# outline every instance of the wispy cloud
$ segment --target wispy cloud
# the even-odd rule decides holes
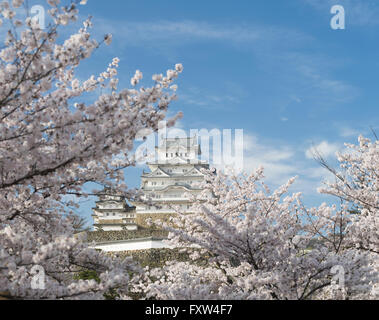
[[[340,132],[340,136],[343,137],[356,137],[360,135],[362,133],[356,129],[349,127],[341,127]]]
[[[203,44],[207,46],[211,43],[232,47],[236,50],[251,52],[252,57],[259,67],[267,72],[275,75],[275,81],[283,87],[283,91],[292,92],[291,99],[294,103],[320,104],[328,106],[339,103],[350,102],[359,95],[359,90],[345,80],[336,78],[332,73],[344,64],[340,61],[335,61],[330,57],[304,51],[309,45],[317,43],[317,39],[300,30],[283,26],[240,22],[230,25],[191,20],[175,21],[144,21],[140,22],[120,21],[113,21],[98,19],[95,30],[101,34],[110,32],[114,35],[114,46],[134,46],[148,48],[153,48],[156,53],[171,56],[177,49],[196,44],[196,53],[208,60],[209,51],[201,49]],[[181,93],[182,99],[198,106],[217,103],[217,94],[202,95],[200,99],[188,91]],[[223,98],[233,103],[234,96],[226,95]]]
[[[305,154],[308,159],[313,159],[316,154],[318,154],[326,158],[334,157],[335,156],[337,151],[341,150],[343,146],[337,143],[331,143],[327,141],[323,141],[318,144],[312,146],[305,151]]]
[[[191,88],[186,88],[180,91],[178,99],[179,99],[179,102],[189,104],[187,105],[195,106],[203,108],[220,110],[229,108],[229,107],[239,103],[240,101],[239,97],[232,92],[225,92],[220,94],[220,92],[210,92],[201,88],[195,87],[189,87]]]
[[[131,22],[121,21],[114,22],[106,20],[97,19],[97,31],[105,33],[105,30],[112,33],[115,37],[126,40],[129,45],[149,44],[152,46],[169,44],[181,45],[195,41],[221,41],[227,44],[238,44],[249,45],[261,42],[269,42],[282,46],[290,46],[301,41],[311,40],[311,38],[305,34],[292,29],[280,27],[242,23],[230,25],[224,24],[212,24],[207,22],[190,20],[176,21]]]
[[[349,102],[355,99],[360,94],[360,90],[343,79],[338,79],[333,75],[333,71],[339,70],[344,66],[344,62],[331,57],[313,54],[305,54],[296,52],[292,52],[287,54],[286,58],[287,62],[295,69],[297,73],[304,81],[302,96],[303,95],[316,101],[320,101],[326,105],[330,105],[340,103]],[[303,99],[300,99],[296,102],[301,103]]]

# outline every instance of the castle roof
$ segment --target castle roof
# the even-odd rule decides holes
[[[181,173],[169,172],[164,169],[165,168],[160,165],[152,172],[143,172],[142,176],[140,177],[145,178],[165,178],[165,177],[169,178],[174,177],[178,178],[183,177],[183,178],[188,177],[200,177],[204,175],[199,171],[207,166],[195,166],[190,170],[186,172]]]
[[[176,184],[169,185],[162,188],[159,188],[155,187],[150,189],[150,188],[143,187],[143,191],[151,191],[159,193],[160,192],[164,192],[168,190],[175,189],[180,189],[178,188],[184,189],[188,191],[198,191],[203,189],[199,188],[193,187],[188,184],[184,183],[174,183]]]

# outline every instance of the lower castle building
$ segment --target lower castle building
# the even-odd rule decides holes
[[[141,190],[143,195],[141,199],[132,203],[133,206],[128,205],[125,199],[108,190],[100,198],[93,210],[94,231],[103,231],[104,241],[98,237],[93,239],[96,243],[96,248],[106,251],[120,251],[167,247],[163,240],[168,236],[161,231],[150,227],[147,220],[164,219],[173,214],[178,210],[182,213],[188,213],[192,212],[193,197],[197,197],[202,191],[200,184],[205,180],[201,170],[209,168],[209,163],[199,160],[201,150],[196,137],[191,138],[173,138],[164,139],[161,145],[156,148],[156,160],[147,164],[151,172],[143,172],[141,179]]]
[[[93,210],[93,215],[92,215],[94,222],[93,226],[95,231],[111,231],[132,230],[136,230],[137,228],[135,221],[135,208],[128,205],[126,201],[122,196],[118,196],[115,191],[109,190],[104,190],[104,194],[99,196],[99,201],[96,202],[96,206]]]

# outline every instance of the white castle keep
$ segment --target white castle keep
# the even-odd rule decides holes
[[[156,148],[157,160],[147,164],[150,170],[150,173],[143,172],[141,179],[141,190],[144,195],[144,200],[151,202],[147,205],[146,202],[137,202],[133,203],[136,207],[136,214],[169,214],[175,212],[173,207],[179,208],[182,213],[191,212],[192,202],[189,195],[191,194],[195,196],[199,195],[202,190],[199,186],[204,178],[201,169],[210,167],[207,162],[198,159],[201,152],[200,147],[197,143],[196,137],[192,138],[180,138],[164,139],[162,145]]]
[[[205,161],[198,160],[201,153],[200,146],[197,141],[197,137],[190,138],[171,138],[163,139],[162,144],[156,148],[156,160],[147,164],[151,172],[143,172],[141,179],[141,190],[143,194],[141,201],[132,203],[133,207],[129,206],[124,199],[109,192],[109,195],[100,197],[100,199],[93,210],[94,226],[94,230],[112,231],[127,230],[137,230],[139,227],[136,221],[139,215],[171,214],[175,212],[174,208],[179,208],[181,212],[186,213],[191,212],[192,206],[192,201],[190,195],[196,196],[200,194],[202,190],[199,186],[204,177],[200,170],[203,168],[209,168],[209,164]]]

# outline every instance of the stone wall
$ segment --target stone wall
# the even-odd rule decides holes
[[[165,230],[142,229],[138,230],[128,231],[127,230],[119,231],[93,231],[87,233],[87,241],[91,243],[94,242],[102,242],[115,241],[146,238],[152,237],[159,238],[167,238],[168,234]]]
[[[137,214],[136,217],[136,224],[137,224],[139,228],[148,228],[159,229],[159,227],[157,226],[150,226],[149,223],[149,219],[153,222],[159,220],[167,223],[169,222],[171,217],[175,217],[176,215],[177,214],[160,213],[157,213],[153,214]]]
[[[114,253],[108,253],[110,256],[122,258],[131,257],[143,267],[149,266],[151,268],[159,267],[163,267],[167,261],[171,261],[175,260],[180,262],[191,261],[189,253],[185,252],[181,249],[176,248],[174,249],[168,249],[153,249],[133,251],[126,251]],[[205,265],[208,263],[209,255],[203,254],[200,259],[195,262],[196,264]]]

